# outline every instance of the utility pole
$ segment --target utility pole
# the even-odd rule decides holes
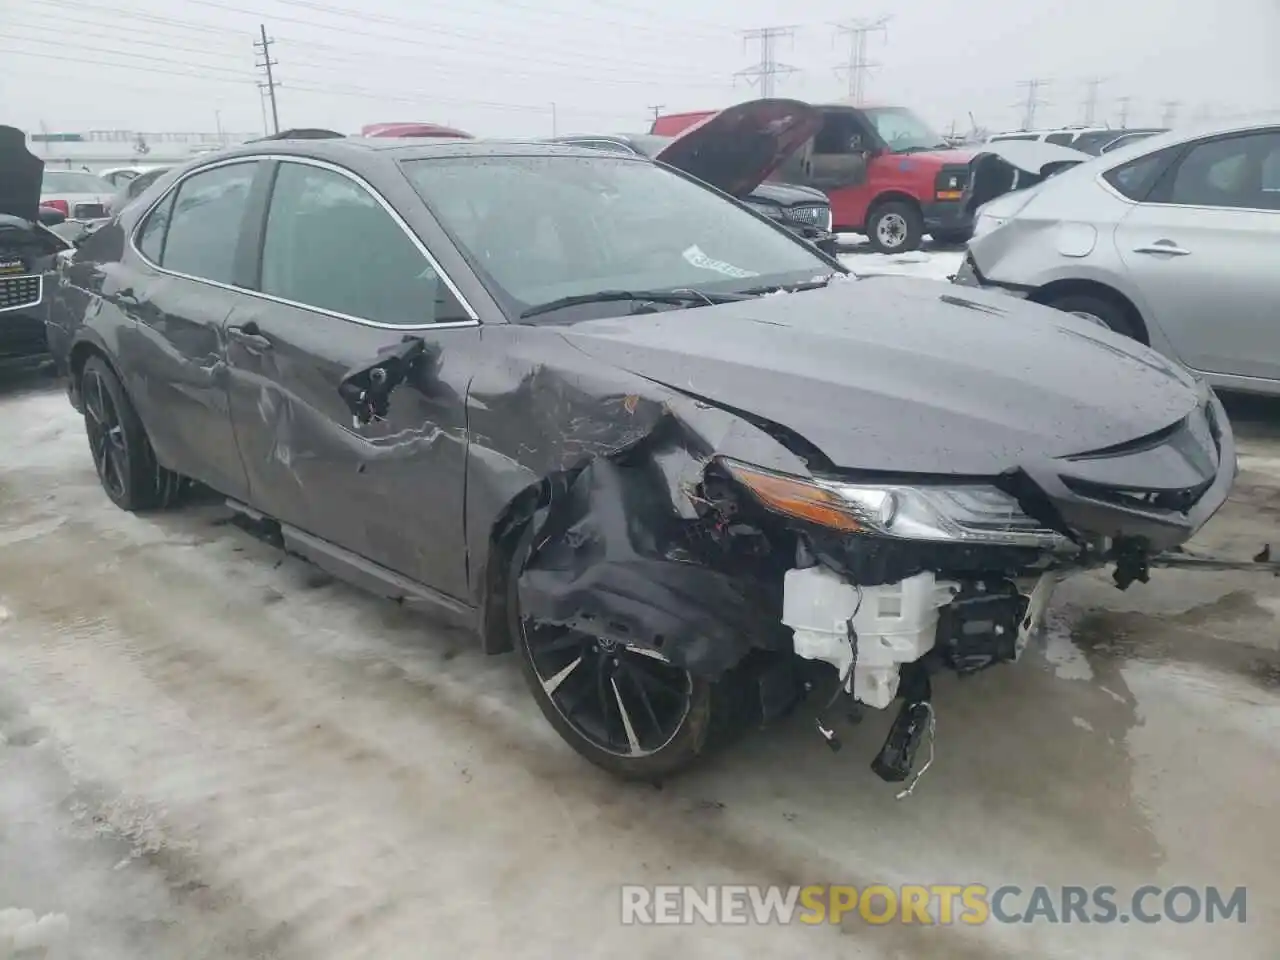
[[[1171,128],[1175,125],[1179,108],[1181,105],[1181,101],[1166,101],[1162,103],[1164,109],[1161,122],[1163,126]]]
[[[652,113],[655,121],[659,118],[663,109],[665,109],[665,105],[660,104],[658,105],[651,105],[646,108],[653,112]]]
[[[1105,82],[1105,78],[1092,78],[1086,81],[1086,95],[1083,102],[1082,121],[1086,127],[1094,127],[1099,88]]]
[[[1123,96],[1118,98],[1119,110],[1119,129],[1127,129],[1131,106],[1133,99],[1131,96]]]
[[[795,28],[788,26],[774,26],[743,31],[744,46],[752,41],[758,41],[760,46],[760,58],[757,64],[737,72],[734,77],[745,77],[750,84],[759,83],[761,98],[773,97],[775,85],[775,77],[798,72],[797,68],[777,61],[775,56],[776,40],[793,37]]]
[[[270,47],[275,41],[268,38],[264,24],[260,24],[260,41],[255,41],[254,46],[262,51],[262,62],[254,64],[260,69],[265,69],[266,82],[259,82],[259,89],[265,90],[270,100],[273,133],[279,133],[278,109],[275,91],[279,84],[274,79],[272,67],[279,64],[270,57]]]
[[[1026,99],[1019,104],[1023,111],[1022,130],[1029,130],[1034,129],[1035,119],[1037,108],[1046,103],[1039,97],[1039,92],[1042,88],[1047,87],[1050,81],[1041,77],[1020,82],[1018,86],[1026,89]]]
[[[879,32],[887,33],[887,27],[890,17],[884,16],[874,20],[853,20],[835,24],[837,36],[845,35],[850,39],[847,64],[837,69],[837,74],[843,72],[847,75],[849,101],[853,104],[861,104],[864,100],[867,76],[870,70],[879,64],[868,61],[867,56],[868,39],[871,34]]]
[[[551,117],[552,135],[553,137],[557,136],[558,127],[557,106],[555,102],[551,102],[550,105]]]

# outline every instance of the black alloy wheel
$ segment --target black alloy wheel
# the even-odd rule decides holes
[[[103,357],[95,356],[87,360],[80,377],[80,398],[91,455],[101,484],[110,499],[120,508],[132,511],[167,507],[176,501],[186,487],[184,478],[159,464],[146,432],[117,375]]]
[[[110,373],[91,363],[85,371],[81,387],[86,431],[95,468],[104,489],[113,502],[119,504],[128,498],[130,456],[127,439],[119,410],[112,392],[106,384],[106,375]]]
[[[542,691],[565,723],[597,750],[625,761],[655,756],[674,741],[689,718],[695,689],[692,676],[648,651],[599,639],[572,629],[536,625],[525,620],[521,639]]]

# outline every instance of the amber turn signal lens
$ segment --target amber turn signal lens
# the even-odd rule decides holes
[[[766,507],[779,513],[843,532],[860,532],[863,528],[849,511],[848,505],[837,495],[810,482],[767,471],[763,471],[734,462],[724,461],[731,475],[746,487]]]

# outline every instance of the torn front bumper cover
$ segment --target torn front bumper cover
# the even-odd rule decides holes
[[[867,495],[884,485],[786,476],[675,446],[593,459],[554,492],[517,585],[522,615],[653,654],[696,675],[717,680],[760,650],[788,663],[830,664],[822,675],[838,683],[829,707],[841,693],[875,709],[903,703],[874,767],[884,780],[905,781],[913,770],[916,751],[935,723],[929,677],[937,668],[967,674],[1018,659],[1039,626],[1056,583],[1074,571],[1111,565],[1119,588],[1147,579],[1149,567],[1190,538],[1224,504],[1237,472],[1234,438],[1219,400],[1205,387],[1199,404],[1178,423],[1121,445],[1024,467],[972,497],[973,534],[946,539],[942,513],[928,514],[949,487],[899,486],[919,495],[920,511],[906,497],[890,509]],[[707,484],[718,468],[745,500],[733,509]],[[834,748],[839,740],[819,713],[818,730]],[[1000,518],[1004,525],[983,527],[984,517]]]

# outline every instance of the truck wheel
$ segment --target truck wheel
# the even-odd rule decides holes
[[[917,250],[921,245],[923,233],[923,218],[918,208],[913,204],[903,201],[889,201],[875,207],[868,218],[866,229],[871,245],[877,252],[891,254]]]
[[[520,612],[517,582],[533,539],[528,531],[515,551],[508,583],[508,625],[527,685],[545,718],[567,744],[587,760],[621,779],[656,782],[686,770],[729,739],[726,734],[733,728],[731,703],[725,693],[729,679],[714,684],[656,657],[575,630],[532,622]]]
[[[167,507],[175,501],[183,486],[181,477],[159,465],[141,422],[116,374],[102,358],[95,356],[87,361],[81,375],[80,395],[92,458],[102,487],[112,502],[124,510],[133,511]]]

